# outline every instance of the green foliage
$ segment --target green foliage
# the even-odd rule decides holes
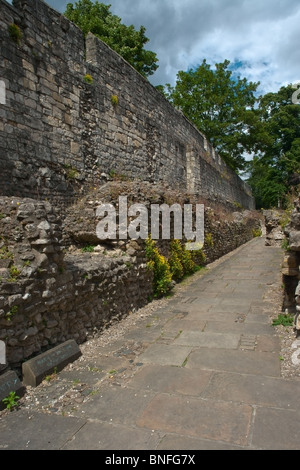
[[[10,275],[8,279],[8,281],[12,282],[16,282],[17,280],[17,279],[21,273],[21,271],[14,265],[10,267]]]
[[[200,66],[186,72],[182,71],[178,72],[176,86],[172,87],[167,84],[164,94],[175,106],[180,109],[197,128],[204,133],[210,142],[227,164],[236,171],[244,169],[245,165],[244,152],[252,152],[255,144],[252,134],[252,130],[258,119],[255,112],[256,99],[254,94],[259,84],[250,82],[245,79],[233,78],[232,73],[229,69],[230,62],[226,60],[216,65],[214,71],[205,59]]]
[[[179,240],[172,240],[171,243],[171,252],[169,258],[169,263],[172,276],[175,280],[179,280],[183,278],[185,273],[184,271],[183,260],[182,261],[183,255],[183,249],[181,244]]]
[[[84,77],[84,81],[88,84],[93,84],[93,79],[91,75],[90,74],[86,74]]]
[[[146,247],[145,251],[146,253],[146,257],[148,261],[147,265],[149,270],[153,271],[153,283],[154,297],[161,297],[169,291],[171,287],[172,275],[170,270],[170,266],[166,258],[160,254],[155,242],[149,238],[145,241]]]
[[[119,102],[118,97],[117,95],[112,95],[111,100],[113,106],[117,106]]]
[[[72,180],[78,177],[78,171],[74,168],[73,168],[69,165],[65,165],[66,172],[66,176],[67,180]]]
[[[6,319],[9,321],[11,321],[14,315],[16,315],[18,311],[18,306],[12,306],[8,313],[6,315]]]
[[[281,247],[283,250],[288,251],[290,250],[289,243],[289,241],[285,238],[282,242]]]
[[[74,4],[68,3],[64,15],[77,25],[86,35],[90,32],[97,36],[119,54],[127,61],[140,73],[145,77],[152,75],[158,68],[157,62],[158,60],[155,53],[151,51],[145,50],[144,46],[149,40],[145,35],[146,28],[142,25],[139,30],[136,30],[133,25],[127,26],[121,23],[121,18],[111,13],[110,8],[112,6],[89,0],[80,0]]]
[[[5,404],[7,410],[11,411],[16,407],[20,398],[20,397],[16,395],[16,392],[10,392],[8,396],[1,401]]]
[[[252,236],[255,238],[261,237],[262,235],[262,230],[260,229],[252,229]]]
[[[90,253],[94,252],[95,246],[91,245],[87,245],[80,250],[84,253],[87,253],[85,252]]]
[[[155,242],[150,239],[146,240],[146,256],[148,260],[148,268],[152,270],[154,274],[153,287],[154,285],[154,296],[157,297],[167,294],[170,289],[172,279],[179,281],[185,277],[194,273],[200,269],[205,262],[205,256],[202,250],[191,251],[187,250],[180,240],[172,240],[170,243],[170,254],[168,259],[161,255],[159,252]]]
[[[6,245],[5,245],[0,248],[0,259],[11,259],[12,261],[13,257],[13,253],[11,253]]]
[[[49,382],[57,376],[58,371],[57,367],[54,367],[53,372],[52,374],[45,376],[44,380],[48,382]]]
[[[286,327],[291,326],[293,326],[294,320],[293,316],[288,314],[279,314],[277,319],[273,320],[273,321],[272,325],[275,326],[281,325]]]
[[[212,248],[214,245],[213,238],[211,233],[206,233],[205,238],[205,243],[207,246]]]
[[[19,44],[22,38],[22,33],[20,27],[14,23],[10,23],[8,29],[10,38],[17,44]]]
[[[290,188],[290,182],[292,175],[300,173],[300,106],[292,103],[291,99],[294,90],[291,85],[285,87],[281,87],[277,93],[269,93],[261,97],[256,112],[259,117],[259,124],[256,135],[257,141],[256,145],[257,149],[256,155],[252,161],[248,163],[248,177],[247,181],[252,188],[253,194],[256,199],[258,209],[262,207],[266,208],[277,207],[279,203],[284,207],[288,202],[288,196]]]
[[[243,205],[242,207],[241,203],[235,201],[233,204],[236,209],[241,210],[243,209]]]

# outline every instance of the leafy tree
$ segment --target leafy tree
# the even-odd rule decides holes
[[[127,26],[121,23],[121,18],[111,13],[110,9],[111,5],[106,5],[97,1],[94,3],[90,0],[80,0],[74,4],[68,3],[64,15],[77,25],[86,35],[91,32],[107,44],[118,53],[126,60],[140,73],[145,77],[152,75],[158,68],[157,62],[158,60],[155,53],[144,49],[145,44],[150,40],[145,35],[146,28],[142,25],[139,30],[136,30],[133,25]]]
[[[293,87],[290,85],[286,87],[281,87],[279,91],[275,93],[268,93],[260,98],[257,112],[260,117],[260,133],[257,137],[257,147],[258,151],[256,157],[249,164],[249,175],[248,182],[251,186],[258,206],[268,208],[283,203],[288,192],[292,175],[300,173],[300,106],[292,103]]]
[[[253,151],[256,142],[252,131],[257,128],[258,117],[255,108],[256,101],[255,94],[259,83],[248,82],[247,79],[234,78],[229,68],[230,63],[227,59],[223,63],[215,64],[215,70],[204,60],[198,68],[178,72],[176,86],[172,87],[166,84],[165,95],[177,108],[181,109],[186,116],[199,130],[203,132],[210,142],[231,168],[236,171],[241,170],[245,167],[244,153]]]

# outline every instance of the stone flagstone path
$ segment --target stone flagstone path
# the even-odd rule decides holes
[[[181,295],[170,299],[166,304],[110,345],[101,346],[101,336],[94,357],[83,357],[75,362],[79,365],[61,372],[47,387],[36,391],[38,403],[36,409],[23,407],[0,418],[0,449],[49,449],[156,450],[300,449],[300,381],[296,379],[282,379],[280,372],[280,345],[270,321],[273,305],[269,292],[271,286],[281,288],[280,268],[283,254],[282,249],[264,246],[264,238],[259,238],[246,244],[200,277],[192,281],[181,290]],[[76,398],[61,410],[58,405],[62,397],[77,392]]]

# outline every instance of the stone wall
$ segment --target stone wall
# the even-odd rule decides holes
[[[161,94],[126,62],[106,45],[91,34],[86,39],[77,27],[41,0],[13,0],[14,8],[3,0],[0,4],[0,54],[2,58],[0,65],[1,98],[0,109],[0,195],[27,197],[43,200],[47,199],[56,206],[68,206],[92,188],[99,186],[112,176],[155,182],[167,182],[179,188],[200,194],[213,201],[231,202],[252,209],[254,204],[250,189],[234,172],[229,169],[202,135],[179,111],[175,110]],[[14,36],[10,30],[11,25],[18,25],[21,38]],[[87,83],[85,79],[87,74],[92,78],[92,83]]]
[[[283,242],[285,238],[283,226],[286,218],[286,213],[282,210],[264,210],[263,215],[265,219],[266,237],[266,246],[276,246],[281,247]]]
[[[15,365],[34,354],[69,339],[74,339],[79,343],[85,341],[87,336],[106,327],[113,321],[146,304],[152,292],[152,274],[147,270],[144,254],[135,249],[135,256],[117,253],[84,253],[80,252],[64,254],[62,247],[62,226],[61,221],[49,203],[26,199],[4,197],[0,199],[0,339],[6,343],[8,365]]]
[[[145,305],[153,293],[152,274],[147,268],[143,242],[133,240],[97,245],[95,213],[97,206],[103,202],[115,203],[121,190],[139,203],[205,203],[205,231],[207,238],[204,246],[207,262],[211,262],[251,239],[261,222],[251,211],[235,212],[237,206],[252,209],[254,204],[250,189],[236,174],[229,169],[200,132],[147,81],[106,45],[91,34],[86,39],[77,27],[41,0],[14,0],[13,6],[0,0],[0,166],[0,339],[6,343],[8,365],[15,366],[28,358],[69,339],[74,339],[79,343],[116,320]],[[167,256],[169,251],[169,241],[159,242],[159,249]],[[91,243],[96,245],[93,252],[81,251]]]
[[[300,311],[300,271],[299,273],[300,265],[300,194],[294,202],[294,209],[291,215],[290,223],[285,227],[285,238],[287,249],[282,267],[283,279],[285,288],[284,309],[292,314],[296,313],[295,322],[297,331],[300,331],[300,319],[299,315]]]
[[[47,202],[13,197],[0,197],[0,339],[6,343],[8,365],[17,366],[24,360],[69,339],[75,339],[79,344],[116,321],[148,303],[153,293],[152,282],[152,272],[148,270],[143,240],[109,241],[101,244],[96,236],[96,209],[101,201],[114,203],[122,191],[145,203],[170,203],[181,195],[183,201],[194,203],[197,199],[188,199],[187,195],[156,185],[144,184],[143,192],[138,184],[128,183],[108,183],[102,189],[83,198],[81,202],[68,208],[66,218],[61,220],[56,210]],[[251,239],[254,231],[260,226],[260,221],[253,212],[248,211],[232,214],[205,207],[205,227],[206,239],[204,247],[207,262],[211,262]],[[169,255],[169,240],[158,243],[162,254]],[[93,244],[93,252],[85,251]]]

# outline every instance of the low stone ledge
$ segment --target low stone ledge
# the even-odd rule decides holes
[[[24,394],[25,388],[23,384],[20,381],[15,371],[8,371],[0,375],[0,410],[2,410],[6,407],[2,400],[7,397],[8,397],[11,392],[16,392],[16,394],[20,397]]]
[[[81,352],[77,344],[74,340],[70,340],[49,350],[27,361],[22,364],[23,382],[26,385],[36,387],[43,381],[46,376],[60,371],[70,363],[73,362],[81,356]]]

